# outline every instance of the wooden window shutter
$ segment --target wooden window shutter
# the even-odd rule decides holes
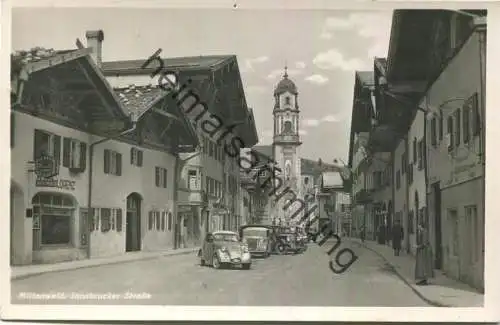
[[[65,137],[63,141],[63,166],[65,167],[69,167],[70,163],[70,153],[71,139]]]
[[[142,167],[143,163],[143,152],[142,150],[138,150],[138,166],[141,167]]]
[[[168,172],[167,174],[167,169],[162,170],[164,171],[163,176],[163,187],[166,188],[167,188],[167,182],[168,176],[167,178]]]
[[[80,169],[81,171],[85,171],[86,169],[86,164],[87,156],[86,158],[87,148],[87,144],[83,142],[81,142],[80,145]]]
[[[457,148],[460,144],[461,142],[461,130],[462,126],[461,121],[461,114],[460,109],[457,109],[455,113],[455,117],[456,125],[455,129],[456,133],[456,144]]]
[[[434,146],[438,145],[437,144],[437,120],[434,116],[431,121],[431,144]]]
[[[130,150],[130,164],[133,165],[134,165],[134,160],[133,158],[134,154],[134,150],[136,149],[132,148]]]
[[[477,93],[476,93],[471,100],[472,102],[472,118],[473,122],[472,135],[476,136],[480,135],[481,125],[481,118],[479,110],[478,100],[478,96]]]
[[[148,214],[148,229],[151,230],[153,229],[153,211],[149,211]]]
[[[116,228],[117,232],[121,232],[122,230],[122,222],[123,224],[122,215],[122,209],[117,209],[116,214]]]
[[[416,163],[417,161],[417,154],[418,156],[417,149],[417,140],[418,139],[414,138],[413,143],[413,162]]]
[[[38,151],[41,146],[42,137],[43,133],[41,130],[35,129],[34,132],[34,136],[33,155],[33,159],[35,160],[40,157],[38,157]]]
[[[441,111],[440,110],[439,121],[439,140],[443,140],[444,128],[444,119]]]
[[[155,167],[155,184],[158,188],[160,185],[160,172],[159,167]]]
[[[59,165],[60,165],[61,147],[61,136],[54,136],[53,141],[54,141],[53,146],[54,144],[54,159],[56,160],[56,164]]]
[[[104,149],[104,172],[105,174],[109,174],[110,170],[110,150],[106,149]]]
[[[116,168],[117,176],[121,176],[122,174],[122,154],[120,153],[116,153],[116,164],[117,164]]]

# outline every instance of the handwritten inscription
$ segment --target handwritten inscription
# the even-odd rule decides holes
[[[75,181],[60,179],[48,179],[40,178],[36,180],[36,187],[49,187],[62,189],[71,190],[75,190]]]

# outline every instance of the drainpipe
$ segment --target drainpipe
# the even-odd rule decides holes
[[[135,131],[137,127],[137,124],[134,120],[132,128],[126,130],[115,136],[111,137],[104,138],[95,142],[91,143],[89,146],[89,162],[88,185],[88,197],[87,208],[88,210],[87,215],[88,219],[90,216],[94,217],[91,211],[92,207],[92,183],[93,167],[94,147],[99,144],[112,140],[117,139],[122,136]],[[89,220],[87,220],[87,255],[89,260],[91,257],[91,234],[93,230],[90,230]]]
[[[407,253],[411,253],[410,242],[410,234],[408,230],[409,230],[410,226],[409,221],[410,221],[409,216],[409,210],[410,212],[409,205],[409,176],[408,178],[409,171],[408,167],[409,167],[410,156],[409,153],[409,143],[408,134],[406,134],[404,139],[405,143],[405,161],[406,167],[405,165],[406,170],[405,185],[405,200],[406,202],[404,212],[405,213],[407,222],[406,223],[406,234],[405,238],[406,248]],[[412,172],[413,174],[413,169]]]

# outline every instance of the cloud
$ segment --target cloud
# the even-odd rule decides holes
[[[323,122],[336,122],[340,121],[340,119],[334,115],[326,115],[328,116],[324,116],[321,120]]]
[[[316,127],[323,123],[330,123],[339,122],[340,120],[341,119],[334,115],[327,115],[319,119],[312,119],[312,118],[304,120],[304,122],[303,122],[305,127]]]
[[[320,38],[323,39],[324,39],[328,40],[333,38],[333,34],[325,30],[322,30],[324,31],[320,34]]]
[[[368,49],[368,57],[372,59],[375,57],[386,57],[388,53],[388,48],[389,38],[385,41],[378,42]]]
[[[255,71],[254,65],[256,64],[263,63],[269,61],[269,57],[265,56],[258,56],[260,57],[252,58],[244,60],[244,62],[241,68],[240,69],[241,72],[250,72]]]
[[[299,131],[299,135],[306,135],[309,133],[305,130],[301,129]]]
[[[246,87],[245,88],[245,92],[249,94],[261,94],[266,92],[269,90],[265,87],[261,86],[248,86]]]
[[[308,77],[304,79],[314,84],[321,85],[327,82],[328,82],[329,79],[328,78],[318,74],[315,74]]]
[[[340,69],[346,71],[363,70],[368,68],[367,63],[357,58],[348,59],[344,58],[343,54],[336,49],[331,49],[327,51],[317,54],[313,60],[313,64],[315,64],[318,68],[328,70]]]
[[[304,69],[306,67],[306,63],[302,61],[298,61],[295,63],[295,67],[298,69]]]
[[[374,56],[381,57],[387,57],[388,46],[392,21],[392,11],[380,11],[376,12],[353,13],[345,17],[329,17],[325,20],[320,38],[329,39],[332,37],[332,32],[337,31],[355,31],[358,36],[362,37],[374,42],[373,46],[369,47],[368,57],[373,58]]]
[[[320,123],[320,121],[316,119],[306,119],[305,121],[304,119],[304,124],[307,126],[311,127],[315,127],[319,125]]]
[[[272,80],[273,80],[284,75],[284,70],[282,69],[276,69],[274,70],[273,70],[268,74],[267,79]],[[300,75],[304,72],[303,71],[302,69],[288,69],[287,72],[289,76],[295,76]]]

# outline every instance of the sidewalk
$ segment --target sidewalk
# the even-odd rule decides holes
[[[434,270],[434,278],[429,279],[429,284],[424,286],[417,286],[414,279],[415,257],[402,252],[400,256],[395,256],[391,246],[378,244],[372,241],[366,241],[363,244],[358,238],[345,238],[374,252],[392,266],[396,274],[420,297],[431,305],[439,307],[483,307],[484,303],[484,295],[467,285],[447,277],[440,270]]]
[[[52,272],[56,272],[86,268],[114,264],[131,262],[141,260],[153,259],[165,256],[183,255],[197,252],[199,248],[194,248],[194,247],[151,252],[128,252],[123,255],[108,257],[97,258],[66,262],[51,264],[42,264],[11,267],[11,280],[16,280],[25,278],[36,275]]]

